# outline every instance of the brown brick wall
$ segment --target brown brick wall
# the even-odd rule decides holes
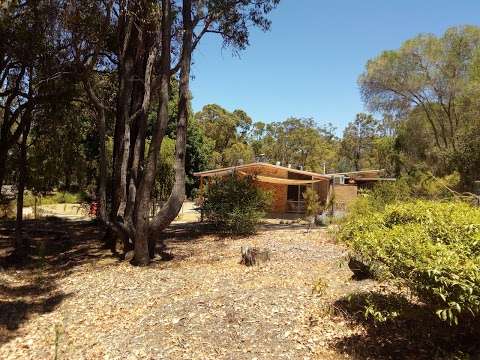
[[[322,181],[315,184],[315,187],[319,195],[319,200],[321,204],[326,205],[326,204],[328,200],[328,195],[330,184],[328,181]]]
[[[266,191],[270,191],[272,194],[272,200],[271,213],[286,213],[287,189],[287,185],[279,184],[274,184],[262,182],[256,182],[256,185],[260,188]]]
[[[335,185],[334,186],[334,194],[335,204],[338,204],[340,208],[344,205],[346,206],[356,199],[357,195],[357,186],[355,185],[343,185],[337,184]]]

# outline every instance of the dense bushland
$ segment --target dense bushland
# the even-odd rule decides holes
[[[457,324],[460,319],[479,316],[480,311],[480,209],[465,203],[453,201],[445,202],[429,200],[415,200],[391,203],[380,209],[364,205],[367,200],[363,199],[362,211],[354,210],[340,227],[339,239],[349,245],[353,254],[388,276],[398,280],[412,291],[423,302],[432,308],[441,319]]]
[[[249,234],[254,233],[260,220],[265,214],[270,204],[271,200],[270,194],[255,186],[254,185],[255,178],[251,176],[241,176],[232,175],[223,178],[213,179],[206,187],[204,194],[203,210],[205,219],[215,225],[216,228],[227,233],[234,234]]]

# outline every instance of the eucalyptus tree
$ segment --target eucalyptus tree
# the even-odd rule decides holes
[[[152,142],[145,163],[145,167],[138,185],[138,192],[135,202],[135,231],[133,235],[135,247],[135,260],[137,264],[145,264],[149,262],[148,242],[149,238],[153,240],[157,233],[170,224],[177,215],[185,198],[185,161],[187,126],[189,115],[190,83],[192,54],[204,35],[209,33],[221,35],[225,45],[231,46],[235,49],[243,49],[248,45],[249,33],[249,26],[257,26],[264,30],[268,30],[270,23],[265,15],[272,10],[279,0],[257,0],[201,1],[183,0],[181,4],[172,3],[168,0],[163,0],[162,5],[160,70],[158,75],[160,86],[159,110]],[[157,159],[168,118],[168,99],[170,78],[178,66],[180,71],[179,80],[179,96],[176,137],[175,168],[175,183],[171,194],[166,203],[151,221],[148,220],[148,206],[157,164]],[[172,16],[177,11],[182,14],[179,23],[182,37],[179,41],[179,50],[178,63],[172,67],[171,54],[172,30],[174,30]]]
[[[12,1],[0,9],[0,138],[0,189],[6,175],[6,165],[18,144],[19,148],[17,161],[9,166],[10,178],[14,172],[17,176],[17,214],[15,251],[11,255],[11,259],[24,260],[28,252],[28,241],[22,235],[22,222],[23,194],[28,178],[28,154],[30,129],[39,129],[47,119],[42,115],[42,111],[53,103],[62,102],[72,92],[71,83],[62,81],[65,53],[59,28],[59,17],[60,1],[52,0],[38,1]]]
[[[336,164],[336,153],[338,141],[334,135],[331,125],[319,126],[312,118],[295,118],[293,117],[281,122],[275,122],[265,125],[262,123],[255,123],[253,133],[253,145],[257,152],[260,151],[272,162],[279,162],[285,165],[290,164],[296,166],[300,166],[313,171],[322,172],[325,167],[334,168]]]
[[[476,115],[472,117],[472,108],[477,108],[478,88],[478,81],[475,76],[480,52],[480,28],[473,26],[449,28],[441,37],[429,34],[423,34],[407,41],[397,50],[386,51],[368,62],[365,70],[358,80],[363,98],[370,111],[393,114],[400,118],[406,118],[415,110],[423,115],[445,171],[449,166],[450,159],[458,152],[458,138]]]
[[[68,15],[74,26],[70,26],[70,36],[74,57],[86,91],[100,119],[100,124],[104,123],[102,114],[109,111],[115,114],[113,162],[113,198],[110,216],[104,215],[104,221],[123,241],[125,250],[134,249],[134,262],[139,265],[147,265],[153,253],[154,241],[158,235],[177,215],[185,198],[185,163],[187,128],[189,115],[191,65],[193,53],[204,36],[208,34],[221,35],[225,46],[230,46],[235,50],[243,50],[248,44],[250,26],[257,26],[266,31],[271,24],[265,16],[278,4],[279,0],[234,0],[216,1],[188,0],[178,1],[166,0],[100,1],[90,5],[80,0],[72,0]],[[149,215],[152,191],[157,172],[162,141],[166,135],[169,116],[172,112],[176,113],[174,183],[172,191],[164,206],[150,220]],[[115,73],[116,81],[116,99],[113,111],[92,83],[92,75],[101,72],[106,68]],[[153,130],[147,144],[148,115],[154,96],[158,104],[156,117],[153,123]],[[178,103],[175,109],[168,108],[171,92],[171,80],[174,76],[178,79]],[[97,19],[91,19],[97,30],[92,32],[76,19],[83,19],[82,11],[99,14]]]
[[[5,170],[9,152],[17,143],[26,129],[30,127],[33,112],[35,108],[45,101],[49,94],[45,91],[58,75],[56,58],[58,48],[53,41],[56,35],[53,22],[49,16],[56,13],[55,1],[40,1],[32,3],[24,1],[15,1],[0,10],[0,150],[0,189],[3,183],[6,174]]]
[[[380,137],[379,130],[380,124],[372,115],[361,113],[356,115],[355,120],[348,124],[344,131],[341,143],[341,155],[345,157],[351,165],[354,171],[358,171],[364,168],[375,166],[373,156],[374,156],[375,140]]]
[[[235,165],[238,160],[243,159],[250,162],[254,157],[253,151],[247,143],[248,139],[247,135],[250,131],[252,120],[245,111],[238,109],[231,112],[216,104],[210,104],[204,106],[201,111],[195,113],[195,120],[205,133],[214,143],[211,165],[212,167],[221,166],[228,166]]]

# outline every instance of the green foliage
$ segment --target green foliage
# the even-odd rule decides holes
[[[390,290],[387,294],[383,290],[372,292],[357,292],[349,295],[342,300],[347,311],[351,312],[367,321],[372,321],[375,326],[392,321],[409,313],[414,313],[415,309],[402,293],[394,292]]]
[[[373,303],[368,300],[370,299],[367,299],[367,304],[365,307],[364,311],[364,315],[365,319],[373,319],[373,320],[375,324],[379,323],[383,323],[394,319],[398,317],[399,314],[397,310],[393,310],[389,311],[388,310],[380,309]]]
[[[360,195],[355,201],[350,204],[348,209],[351,216],[360,215],[374,211],[383,210],[387,204],[397,201],[404,201],[410,199],[412,196],[412,191],[410,186],[405,179],[400,179],[394,182],[381,182],[377,184],[371,190],[361,190]]]
[[[315,216],[319,214],[321,209],[321,206],[319,202],[319,196],[317,192],[313,188],[309,187],[308,187],[304,193],[302,194],[305,201],[306,206],[305,213],[307,216],[311,217]]]
[[[234,166],[239,164],[243,161],[245,163],[250,163],[255,161],[255,153],[250,145],[242,142],[238,142],[233,144],[223,152],[223,156],[225,164],[229,166]]]
[[[174,185],[175,177],[174,165],[175,163],[175,140],[168,137],[165,137],[162,143],[160,154],[158,162],[158,169],[157,174],[154,185],[152,195],[157,201],[166,201],[170,194]]]
[[[281,122],[275,122],[267,124],[261,123],[254,123],[250,140],[257,155],[264,154],[267,159],[273,163],[278,161],[284,165],[290,164],[303,166],[306,169],[318,172],[323,172],[324,165],[330,169],[336,168],[337,163],[338,141],[334,134],[334,129],[331,124],[321,127],[311,118],[295,118],[293,117]]]
[[[252,122],[251,118],[242,110],[237,110],[230,112],[218,105],[214,104],[210,104],[203,107],[201,111],[195,114],[195,121],[206,136],[211,140],[213,153],[210,159],[210,167],[237,165],[238,160],[242,159],[246,162],[251,162],[255,159],[253,150],[247,142],[247,134],[249,133]]]
[[[76,204],[81,203],[86,201],[88,197],[86,193],[82,192],[77,193],[61,192],[57,192],[50,194],[44,195],[38,194],[34,194],[30,191],[26,191],[24,197],[24,207],[30,207],[35,205],[35,197],[38,205],[63,204]]]
[[[389,114],[397,119],[396,130],[397,142],[395,151],[397,155],[393,160],[407,169],[423,163],[436,175],[443,176],[456,170],[461,174],[463,185],[470,187],[472,183],[480,174],[478,165],[478,136],[479,96],[480,28],[475,26],[460,26],[447,29],[443,35],[421,34],[404,42],[399,49],[384,52],[367,63],[365,70],[359,79],[360,90],[364,101],[370,111]]]
[[[459,174],[455,172],[442,178],[437,178],[427,173],[421,172],[417,172],[407,176],[401,177],[395,181],[389,182],[381,182],[377,184],[371,189],[365,190],[361,190],[360,195],[349,207],[350,213],[360,215],[370,211],[379,211],[384,209],[386,205],[401,201],[405,201],[415,199],[440,200],[453,199],[453,191],[458,188],[460,182],[460,178]]]
[[[339,239],[349,245],[353,253],[358,255],[368,263],[379,263],[387,270],[392,278],[398,279],[414,292],[420,299],[432,307],[440,318],[456,324],[459,319],[467,315],[476,316],[480,313],[480,210],[464,203],[417,200],[411,202],[397,203],[386,205],[384,210],[369,209],[362,214],[357,212],[343,223],[339,232]]]
[[[271,195],[254,185],[254,177],[249,176],[241,177],[233,175],[222,178],[214,179],[207,185],[204,195],[203,209],[206,220],[212,223],[219,229],[227,233],[236,234],[249,234],[254,233],[260,220],[264,215],[270,204]]]
[[[357,171],[366,168],[372,168],[374,141],[378,134],[379,122],[370,115],[361,113],[356,115],[355,120],[349,123],[345,129],[341,143],[341,153],[348,161],[351,169]]]

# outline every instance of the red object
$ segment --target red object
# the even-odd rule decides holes
[[[89,215],[93,217],[95,217],[97,216],[98,208],[98,203],[94,201],[90,204]]]

